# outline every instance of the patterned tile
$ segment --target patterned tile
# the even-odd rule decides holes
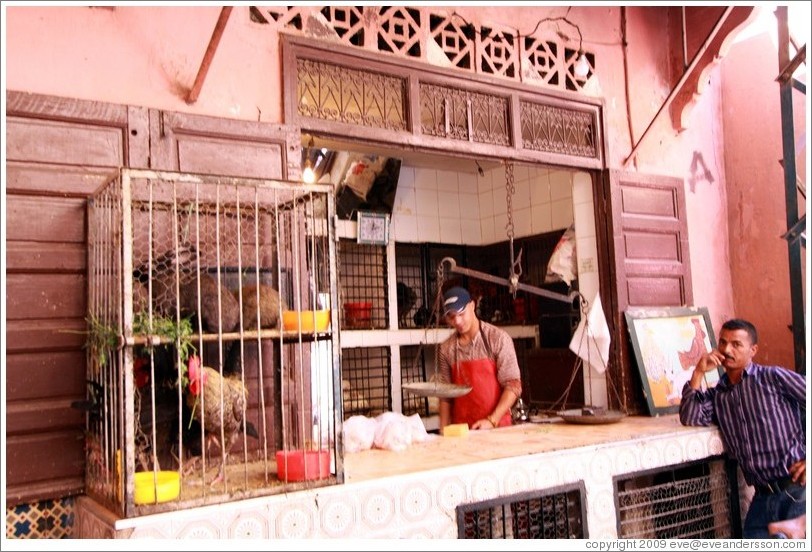
[[[13,539],[30,539],[39,538],[54,539],[71,538],[74,524],[74,500],[71,496],[63,499],[49,500],[28,504],[22,504],[7,508],[6,538]]]

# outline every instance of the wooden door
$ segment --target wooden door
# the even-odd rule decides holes
[[[603,276],[601,287],[612,291],[605,309],[618,346],[613,348],[614,369],[610,375],[616,384],[622,400],[630,413],[646,412],[646,404],[629,339],[624,313],[629,307],[680,306],[691,305],[693,301],[687,223],[683,181],[679,178],[610,171],[603,174],[602,210],[612,216],[598,217],[597,224],[609,257],[610,274]]]
[[[86,197],[117,174],[122,165],[146,167],[148,155],[147,111],[142,109],[9,91],[7,95],[6,120],[7,215],[6,316],[6,471],[7,505],[80,493],[84,488],[84,413],[70,406],[73,401],[85,399],[85,329],[87,277],[86,264]]]

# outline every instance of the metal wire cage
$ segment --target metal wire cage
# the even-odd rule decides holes
[[[126,169],[91,196],[88,205],[88,324],[86,464],[87,495],[124,517],[342,482],[343,469],[337,437],[342,419],[339,377],[336,309],[330,303],[337,293],[335,272],[334,200],[330,186]],[[162,487],[163,474],[175,474],[167,490]],[[136,474],[145,474],[146,484],[136,483]]]

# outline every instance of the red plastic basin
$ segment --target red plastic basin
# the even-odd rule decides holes
[[[314,480],[327,478],[330,474],[330,450],[312,451],[292,450],[290,451],[276,451],[276,457],[278,474],[278,478],[283,481],[297,481]]]

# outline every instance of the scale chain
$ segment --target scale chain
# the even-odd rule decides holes
[[[522,250],[520,249],[518,256],[514,256],[514,228],[512,199],[515,192],[514,165],[512,161],[506,159],[505,164],[506,190],[507,220],[505,228],[510,244],[510,257],[509,288],[515,300],[520,277],[522,272],[521,265],[521,258]]]

